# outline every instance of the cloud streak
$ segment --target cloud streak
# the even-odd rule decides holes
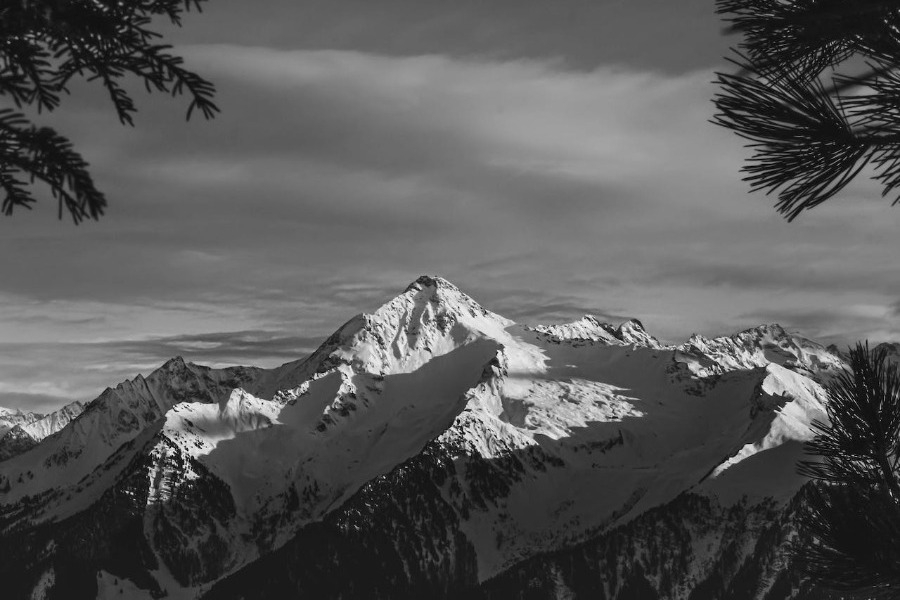
[[[726,51],[729,39],[721,35],[721,23],[709,0],[640,0],[598,2],[594,0],[490,0],[457,0],[452,3],[435,0],[380,0],[376,5],[368,0],[267,0],[262,11],[260,5],[237,0],[219,0],[204,11],[204,17],[190,21],[185,31],[176,33],[185,39],[258,46],[263,38],[270,47],[312,50],[327,48],[390,56],[416,56],[436,53],[467,60],[557,59],[573,69],[590,70],[602,64],[619,64],[638,69],[653,68],[681,72],[715,64]]]

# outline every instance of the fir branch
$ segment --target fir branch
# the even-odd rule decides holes
[[[130,75],[143,82],[147,91],[190,97],[186,113],[188,120],[196,110],[207,119],[213,118],[219,110],[213,100],[215,93],[213,84],[184,67],[182,58],[170,53],[171,46],[156,43],[162,36],[152,28],[155,17],[163,17],[180,26],[183,13],[193,10],[201,11],[204,0],[26,0],[0,6],[0,96],[7,96],[18,109],[32,105],[39,110],[56,111],[73,78],[99,81],[105,88],[120,122],[133,126],[137,106],[121,82]],[[21,175],[30,181],[41,180],[48,184],[54,197],[69,211],[76,223],[86,218],[97,219],[107,204],[88,174],[87,164],[66,139],[51,130],[33,125],[20,113],[4,108],[0,113],[0,185],[5,195],[2,206],[4,214],[11,214],[15,206],[29,207],[35,202]]]
[[[16,206],[31,207],[35,200],[25,189],[17,174],[25,175],[30,181],[41,180],[49,186],[52,194],[58,201],[61,215],[63,207],[67,210],[76,224],[86,218],[97,219],[102,215],[106,206],[106,198],[95,186],[87,169],[88,164],[73,148],[70,141],[48,128],[38,128],[30,123],[24,116],[9,109],[0,109],[0,172],[4,176],[3,187],[6,194],[2,207],[4,214],[10,215]]]

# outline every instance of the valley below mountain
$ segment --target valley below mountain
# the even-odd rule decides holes
[[[846,365],[841,352],[770,324],[714,339],[695,335],[677,346],[660,342],[635,319],[614,326],[591,316],[563,325],[522,325],[493,313],[443,278],[422,276],[373,313],[354,316],[310,355],[273,369],[242,367],[215,369],[173,358],[153,372],[108,388],[90,403],[72,405],[50,415],[0,410],[0,573],[4,598],[342,599],[417,598],[672,600],[802,600],[828,597],[805,582],[792,566],[790,545],[805,535],[794,523],[809,484],[795,472],[813,421],[825,419],[825,383]]]

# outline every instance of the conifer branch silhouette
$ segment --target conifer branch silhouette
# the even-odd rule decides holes
[[[900,87],[900,0],[717,0],[718,11],[729,24],[728,31],[743,36],[731,61],[735,68],[732,73],[716,73],[718,91],[713,100],[718,111],[711,122],[731,130],[747,140],[754,153],[742,169],[752,190],[778,194],[776,209],[790,221],[838,194],[867,166],[873,167],[873,178],[881,184],[883,196],[894,195],[894,205],[900,198]],[[860,74],[843,73],[854,62],[866,65]]]
[[[867,344],[859,344],[850,351],[850,370],[840,374],[826,386],[829,401],[827,407],[828,423],[813,422],[814,437],[805,447],[807,453],[817,458],[799,463],[799,472],[815,481],[799,514],[799,527],[813,538],[813,543],[796,544],[796,556],[800,567],[817,583],[840,592],[856,592],[870,598],[899,598],[900,594],[900,480],[897,469],[900,464],[900,367],[889,358],[886,348],[870,349]]]
[[[184,67],[182,58],[171,53],[171,46],[158,43],[162,35],[152,28],[153,20],[162,17],[179,27],[183,13],[193,10],[200,11],[205,0],[23,0],[5,4],[0,10],[0,95],[10,100],[15,107],[0,108],[0,187],[3,191],[2,212],[10,216],[16,208],[31,208],[36,200],[30,185],[38,180],[47,184],[58,203],[60,218],[65,209],[76,224],[86,219],[99,219],[108,205],[105,196],[95,185],[84,159],[66,138],[49,128],[36,125],[21,111],[28,106],[39,113],[57,110],[73,79],[97,81],[104,87],[120,122],[133,127],[137,107],[122,83],[129,77],[136,77],[148,92],[161,92],[176,96],[187,95],[190,99],[186,115],[188,119],[197,111],[209,120],[220,111],[213,100],[215,89],[212,83]]]

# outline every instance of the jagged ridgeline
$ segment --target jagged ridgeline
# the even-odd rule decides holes
[[[845,364],[838,352],[770,324],[714,340],[696,336],[677,346],[660,343],[635,319],[614,327],[590,316],[571,324],[526,327],[487,310],[446,280],[423,276],[376,312],[351,319],[309,356],[273,369],[243,368],[213,369],[173,359],[152,373],[105,390],[96,400],[47,416],[8,411],[0,413],[0,571],[4,598],[147,598],[268,599],[527,598],[788,600],[826,597],[799,579],[791,565],[789,543],[798,537],[793,517],[804,496],[804,482],[794,471],[812,420],[824,418],[824,382]]]

